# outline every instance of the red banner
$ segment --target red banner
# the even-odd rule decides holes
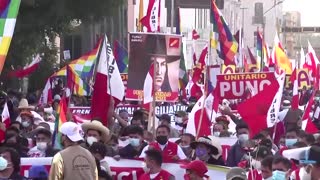
[[[220,96],[220,98],[227,99],[237,99],[244,98],[249,94],[247,93],[256,94],[263,90],[265,86],[269,85],[273,82],[276,81],[274,74],[275,73],[245,73],[241,74],[236,74],[218,75],[217,77],[218,83],[217,81],[217,86]]]

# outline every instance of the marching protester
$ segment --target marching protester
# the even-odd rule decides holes
[[[21,162],[20,157],[16,150],[11,148],[7,148],[5,147],[1,149],[0,150],[0,179],[7,179],[22,180],[26,180],[27,179],[20,175],[20,170]]]
[[[186,174],[185,172],[184,178],[187,180],[204,180],[202,179],[209,177],[206,174],[208,170],[206,165],[203,161],[199,160],[195,160],[185,165],[180,166],[184,169],[186,169]]]
[[[167,114],[163,114],[159,117],[159,121],[160,121],[162,125],[165,125],[169,127],[170,129],[170,133],[169,138],[175,138],[179,137],[180,134],[177,129],[173,128],[171,125],[171,116],[170,116]]]
[[[146,157],[145,156],[145,151],[147,151],[149,149],[155,149],[161,152],[162,156],[164,162],[174,162],[174,161],[186,159],[186,156],[181,148],[181,147],[174,143],[169,141],[168,140],[170,132],[170,128],[168,126],[164,125],[159,125],[156,130],[156,142],[149,143],[142,151],[142,152],[139,157],[142,158]]]
[[[185,133],[180,136],[180,140],[179,140],[176,142],[180,144],[179,145],[182,149],[184,153],[188,159],[192,159],[193,154],[193,150],[191,146],[190,146],[192,142],[196,141],[195,140],[195,138],[192,134],[188,133]]]
[[[106,143],[109,141],[110,137],[110,133],[108,128],[104,126],[103,125],[100,121],[96,120],[92,120],[91,122],[86,122],[81,125],[82,129],[83,130],[85,134],[86,148],[90,147],[94,142],[101,142]]]
[[[162,157],[162,153],[160,151],[153,149],[151,149],[144,152],[145,154],[145,170],[146,172],[141,176],[140,176],[139,180],[145,180],[149,179],[156,180],[166,179],[167,180],[175,180],[175,177],[171,174],[165,170],[164,171],[161,167],[163,161]]]
[[[49,176],[49,180],[75,179],[88,180],[94,180],[98,178],[97,168],[95,159],[91,153],[87,150],[81,147],[80,144],[83,139],[81,135],[82,130],[76,123],[72,122],[67,122],[62,124],[61,128],[58,130],[62,133],[61,141],[64,149],[56,154],[53,158],[50,170]]]

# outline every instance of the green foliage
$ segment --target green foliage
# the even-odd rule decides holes
[[[55,67],[56,67],[58,49],[54,44],[55,37],[71,32],[70,21],[73,20],[80,20],[83,22],[89,20],[95,20],[97,21],[106,16],[111,16],[117,8],[115,8],[125,2],[122,0],[33,0],[22,0],[17,20],[15,31],[7,57],[4,69],[1,75],[1,78],[4,83],[11,84],[7,81],[12,81],[5,78],[7,72],[11,70],[12,67],[16,68],[20,68],[31,62],[32,56],[38,53],[42,54],[43,60],[38,71],[29,77],[29,89],[32,91],[42,88],[46,79],[53,73]]]

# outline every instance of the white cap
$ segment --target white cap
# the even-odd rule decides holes
[[[54,100],[61,100],[61,99],[60,95],[56,94],[54,97]]]
[[[79,142],[77,141],[83,140],[82,133],[83,135],[83,132],[80,126],[79,127],[76,123],[72,122],[66,122],[64,123],[63,123],[59,131],[64,135],[66,135],[70,140],[74,142]]]

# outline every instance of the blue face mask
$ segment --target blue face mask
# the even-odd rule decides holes
[[[272,178],[274,180],[285,180],[286,178],[286,173],[285,172],[276,170],[277,171],[273,171]]]
[[[297,141],[297,139],[285,139],[285,145],[288,147],[292,147]]]
[[[138,147],[140,144],[140,139],[136,138],[130,138],[129,143],[130,141],[130,145],[134,147]]]
[[[202,157],[207,154],[207,150],[204,148],[196,148],[196,149],[195,153],[197,157]]]

